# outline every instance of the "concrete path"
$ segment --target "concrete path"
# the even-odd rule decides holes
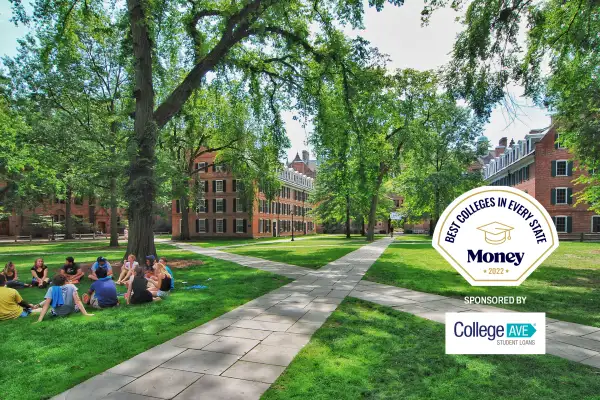
[[[424,318],[441,323],[445,323],[445,312],[514,312],[516,311],[484,305],[467,305],[462,300],[376,283],[368,281],[361,281],[349,295],[353,297],[383,305]],[[600,368],[600,328],[546,318],[547,353],[598,368]]]
[[[390,244],[391,239],[382,239],[356,250],[318,270],[313,270],[276,262],[226,253],[213,248],[199,248],[188,244],[174,243],[180,248],[247,266],[295,278],[293,282],[247,303],[205,324],[136,356],[94,377],[55,397],[54,399],[117,400],[170,399],[182,400],[201,399],[219,400],[258,399],[286,368],[304,345],[308,343],[312,335],[362,279],[364,274]]]

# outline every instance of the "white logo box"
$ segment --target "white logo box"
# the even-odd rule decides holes
[[[519,313],[515,312],[497,313],[485,313],[465,312],[463,313],[446,313],[445,338],[446,354],[546,354],[546,325],[545,313]]]

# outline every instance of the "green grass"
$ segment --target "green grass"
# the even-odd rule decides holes
[[[376,282],[448,296],[527,296],[526,305],[503,305],[503,307],[521,311],[546,312],[549,317],[593,326],[600,327],[600,289],[600,244],[594,243],[562,242],[557,250],[518,287],[482,287],[472,286],[457,272],[432,248],[431,244],[408,244],[396,243],[389,247],[366,274],[365,279]]]
[[[414,242],[412,241],[423,242],[427,242],[431,243],[431,236],[423,234],[395,234],[393,238],[397,241],[405,242],[403,241],[409,241]]]
[[[346,299],[321,328],[316,332],[311,341],[298,355],[284,373],[263,396],[263,400],[309,399],[314,400],[395,399],[480,400],[484,399],[507,400],[558,399],[600,399],[600,380],[596,369],[549,355],[486,356],[446,355],[444,344],[444,325],[384,307],[354,299]]]
[[[364,239],[359,237],[350,239],[340,238],[331,238],[317,238],[291,242],[266,244],[262,245],[260,244],[243,247],[239,247],[224,249],[228,252],[243,255],[251,256],[308,268],[317,269],[359,248],[367,243]]]
[[[92,310],[95,315],[89,318],[78,315],[57,319],[47,316],[41,324],[34,324],[37,316],[0,322],[0,335],[3,339],[0,348],[0,379],[2,386],[0,397],[4,400],[28,400],[49,398],[150,348],[189,330],[261,295],[290,282],[287,278],[186,252],[160,244],[158,253],[173,259],[201,259],[206,263],[201,266],[173,270],[177,280],[176,289],[169,298],[161,302],[135,306],[124,305],[114,309]],[[9,257],[17,263],[22,281],[26,276],[35,256],[13,256]],[[41,302],[46,291],[35,288],[19,290],[27,302]],[[54,254],[43,257],[51,270],[58,269],[64,261],[65,254]],[[76,261],[93,261],[99,252],[94,251],[88,254],[77,254]],[[183,290],[181,281],[187,281],[186,285],[201,284],[209,288],[202,290]],[[8,260],[4,253],[13,252],[13,246],[0,246],[0,254],[4,260]],[[70,250],[61,244],[43,245],[46,250],[53,252],[59,248]],[[114,252],[102,252],[111,260],[110,254],[118,255],[114,260],[119,260],[124,253],[123,249]],[[79,285],[80,294],[88,290],[90,282]],[[30,250],[38,254],[37,246]],[[118,287],[119,292],[125,292],[124,287]]]

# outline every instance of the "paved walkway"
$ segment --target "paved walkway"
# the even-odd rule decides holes
[[[467,305],[462,300],[372,282],[368,281],[361,281],[350,294],[350,296],[388,306],[400,311],[407,312],[440,323],[445,323],[445,312],[513,312],[515,311],[484,305]],[[546,318],[547,353],[595,367],[600,369],[600,328]]]
[[[174,243],[178,247],[201,254],[294,278],[295,281],[247,303],[205,324],[136,356],[54,398],[65,400],[85,399],[126,400],[172,399],[181,400],[204,399],[217,400],[258,399],[285,369],[304,345],[308,343],[312,335],[362,279],[364,274],[390,244],[391,239],[382,239],[361,248],[317,270],[228,253],[212,248],[199,248],[188,244]]]

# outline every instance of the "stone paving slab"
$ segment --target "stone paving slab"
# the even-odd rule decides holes
[[[240,357],[236,355],[189,349],[172,359],[162,365],[163,367],[185,371],[207,374],[214,375],[219,375],[236,362]]]
[[[289,347],[271,346],[260,344],[253,349],[240,360],[280,366],[288,366],[301,348],[295,347]]]
[[[59,395],[52,398],[52,400],[81,400],[79,399],[92,400],[101,399],[110,393],[117,390],[122,387],[135,380],[135,377],[114,374],[109,372],[105,372],[86,381]]]
[[[221,400],[258,400],[265,391],[269,388],[269,384],[220,376],[211,376],[205,375],[178,395],[174,400],[196,400],[200,399]]]
[[[208,351],[231,354],[238,355],[243,355],[250,351],[254,347],[260,343],[260,340],[231,337],[224,336],[206,346],[203,350]]]
[[[137,378],[157,367],[163,363],[185,351],[185,348],[178,347],[165,343],[164,343],[134,357],[106,371],[113,374],[129,376]]]
[[[172,344],[173,346],[191,349],[201,349],[220,338],[219,336],[194,333],[185,333],[171,340],[166,343]]]
[[[271,333],[271,331],[266,331],[251,329],[232,327],[228,327],[221,331],[215,335],[234,337],[242,338],[259,340],[263,340],[268,337]]]
[[[267,383],[272,384],[281,375],[286,367],[251,362],[243,361],[239,361],[222,374],[222,376]]]
[[[102,398],[101,400],[158,400],[158,398],[146,396],[135,394],[123,392],[113,392],[108,395],[107,396]]]
[[[243,328],[260,330],[277,331],[285,331],[292,326],[292,323],[281,323],[267,322],[252,320],[241,320],[233,324],[234,327],[239,327]]]
[[[190,385],[204,375],[195,373],[164,368],[157,368],[147,374],[124,387],[119,390],[121,391],[141,395],[149,396],[164,399],[170,399],[174,397]]]
[[[272,346],[290,347],[295,348],[300,348],[306,345],[310,341],[311,335],[303,334],[298,334],[286,332],[273,332],[269,337],[262,341],[262,344]]]

